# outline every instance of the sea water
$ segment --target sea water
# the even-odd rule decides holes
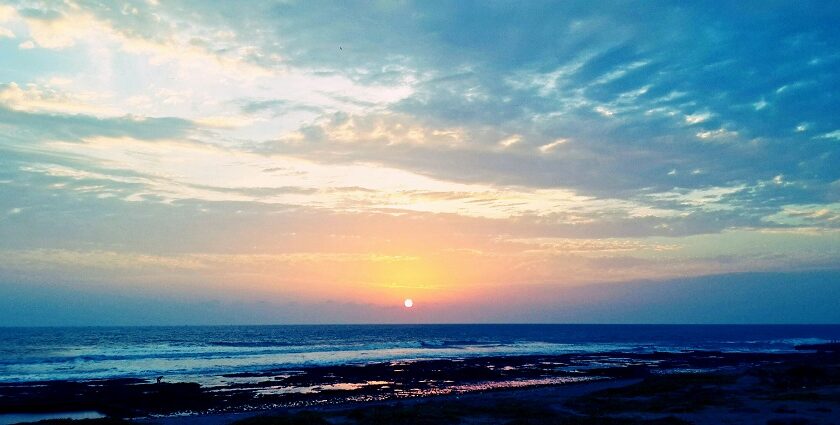
[[[657,351],[714,350],[733,352],[789,352],[798,344],[827,342],[840,339],[840,325],[315,325],[309,326],[285,325],[277,326],[138,327],[0,328],[0,382],[25,382],[49,380],[81,380],[115,378],[134,378],[151,379],[162,375],[167,382],[187,381],[211,384],[224,374],[295,368],[317,365],[352,364],[386,361],[484,356],[609,352],[618,351],[639,353]]]
[[[103,418],[106,416],[96,411],[79,411],[75,412],[62,412],[40,413],[0,413],[0,425],[7,425],[12,424],[36,422],[48,420],[67,419],[77,420],[84,419],[96,419]]]

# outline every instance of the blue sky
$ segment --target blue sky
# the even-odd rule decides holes
[[[99,294],[128,304],[148,299],[190,303],[294,303],[322,310],[330,303],[349,303],[348,312],[334,320],[358,320],[352,309],[387,309],[414,297],[417,311],[466,322],[491,317],[558,321],[539,303],[569,289],[604,284],[618,291],[624,283],[743,273],[799,273],[838,285],[834,271],[840,263],[840,75],[840,6],[830,2],[486,2],[140,1],[0,1],[0,290],[24,287],[33,304],[59,293]],[[507,316],[484,300],[532,294],[517,307],[530,314]],[[380,314],[364,320],[413,321],[416,316]],[[88,308],[77,317],[96,324]]]

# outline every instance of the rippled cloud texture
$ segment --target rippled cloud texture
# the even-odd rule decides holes
[[[302,304],[307,315],[277,314],[275,321],[307,321],[320,309],[335,321],[413,321],[409,313],[360,314],[415,299],[416,311],[439,311],[446,320],[551,320],[557,295],[570,287],[748,272],[772,273],[837,269],[840,259],[840,7],[834,2],[552,2],[86,1],[0,1],[0,288],[27,287],[24,304],[64,290],[108,295],[111,304],[147,298],[164,302]],[[487,300],[517,298],[517,314],[505,317],[506,306]],[[27,323],[27,318],[3,317],[4,321]]]

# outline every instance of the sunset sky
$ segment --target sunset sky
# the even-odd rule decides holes
[[[556,309],[591,304],[595,294],[645,282],[704,285],[737,272],[752,280],[772,280],[794,295],[799,281],[823,283],[836,295],[840,278],[840,3],[827,1],[648,2],[286,1],[0,1],[0,299],[0,324],[214,323],[222,319],[233,322],[356,322],[597,320],[599,316],[555,316]],[[820,296],[811,293],[803,311],[821,311]],[[779,297],[752,286],[757,301]],[[413,309],[402,307],[405,297],[414,299]],[[167,313],[141,313],[156,305]],[[670,321],[665,312],[648,320]],[[790,320],[827,320],[825,315]]]

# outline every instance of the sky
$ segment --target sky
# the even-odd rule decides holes
[[[0,325],[93,324],[503,321],[626,322],[840,322],[831,305],[840,284],[840,3],[819,1],[645,2],[355,1],[0,1],[0,308]],[[699,294],[724,309],[709,317],[687,294]]]

